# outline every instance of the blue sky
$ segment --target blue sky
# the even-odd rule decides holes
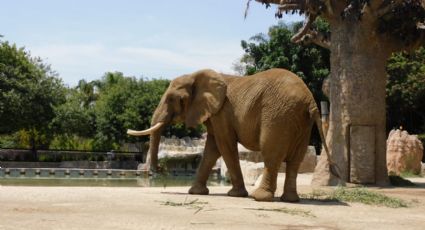
[[[98,79],[107,71],[120,71],[129,76],[153,78],[172,78],[204,68],[211,68],[221,72],[232,73],[232,65],[243,53],[239,42],[261,32],[267,32],[268,27],[278,22],[274,17],[275,8],[267,8],[252,0],[248,17],[245,21],[243,15],[247,0],[204,0],[200,1],[190,0],[180,1],[114,0],[15,0],[13,1],[2,1],[0,12],[0,32],[5,40],[24,46],[31,52],[32,56],[39,56],[57,72],[67,85],[74,86],[81,79],[91,80]],[[299,16],[285,16],[285,23],[302,20]]]

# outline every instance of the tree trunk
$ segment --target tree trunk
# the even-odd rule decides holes
[[[365,23],[353,23],[349,21],[331,23],[332,40],[331,45],[330,103],[330,124],[326,139],[333,159],[340,167],[343,180],[354,183],[388,185],[388,178],[386,166],[386,105],[385,101],[386,91],[386,74],[385,67],[389,53],[372,29]],[[321,155],[313,177],[312,185],[336,185],[339,181],[330,175],[325,153]]]

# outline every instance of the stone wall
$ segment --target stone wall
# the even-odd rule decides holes
[[[159,159],[166,157],[183,157],[186,155],[202,155],[204,151],[205,143],[206,139],[202,139],[186,137],[180,139],[173,136],[172,138],[161,137],[158,154]]]
[[[199,164],[204,151],[205,143],[206,139],[202,139],[186,137],[180,139],[173,136],[174,137],[169,138],[161,137],[158,154],[159,163],[162,164],[161,166],[166,168],[167,172],[174,175],[186,175],[195,174],[197,168]],[[141,164],[137,167],[140,169],[145,169],[147,165]]]
[[[92,169],[121,169],[136,170],[139,162],[135,161],[74,161],[52,162],[23,162],[5,161],[0,162],[0,167],[5,168],[69,168]]]

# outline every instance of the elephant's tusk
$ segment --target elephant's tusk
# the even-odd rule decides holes
[[[149,135],[153,132],[157,130],[165,123],[162,122],[160,122],[158,123],[152,127],[148,129],[141,131],[139,131],[128,129],[127,132],[128,135],[137,136]]]

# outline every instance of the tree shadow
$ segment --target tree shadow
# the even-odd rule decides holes
[[[161,194],[177,195],[194,196],[209,196],[226,197],[230,197],[225,193],[214,193],[206,195],[192,194],[190,194],[186,192],[174,192],[168,191],[166,192],[161,192]],[[239,198],[237,197],[236,197],[234,198]],[[245,196],[244,198],[246,198]]]
[[[290,203],[307,205],[311,205],[332,206],[349,206],[349,204],[336,199],[326,198],[300,198],[300,202],[285,202],[281,200],[280,201],[280,197],[274,197],[272,202],[286,203]],[[228,197],[234,199],[250,199],[255,202],[253,198],[249,196],[247,197],[233,197],[229,196],[225,193],[214,193],[206,195],[195,195],[189,194],[186,192],[177,192],[168,191],[164,192],[161,192],[161,194],[175,195],[190,196],[221,197]]]

